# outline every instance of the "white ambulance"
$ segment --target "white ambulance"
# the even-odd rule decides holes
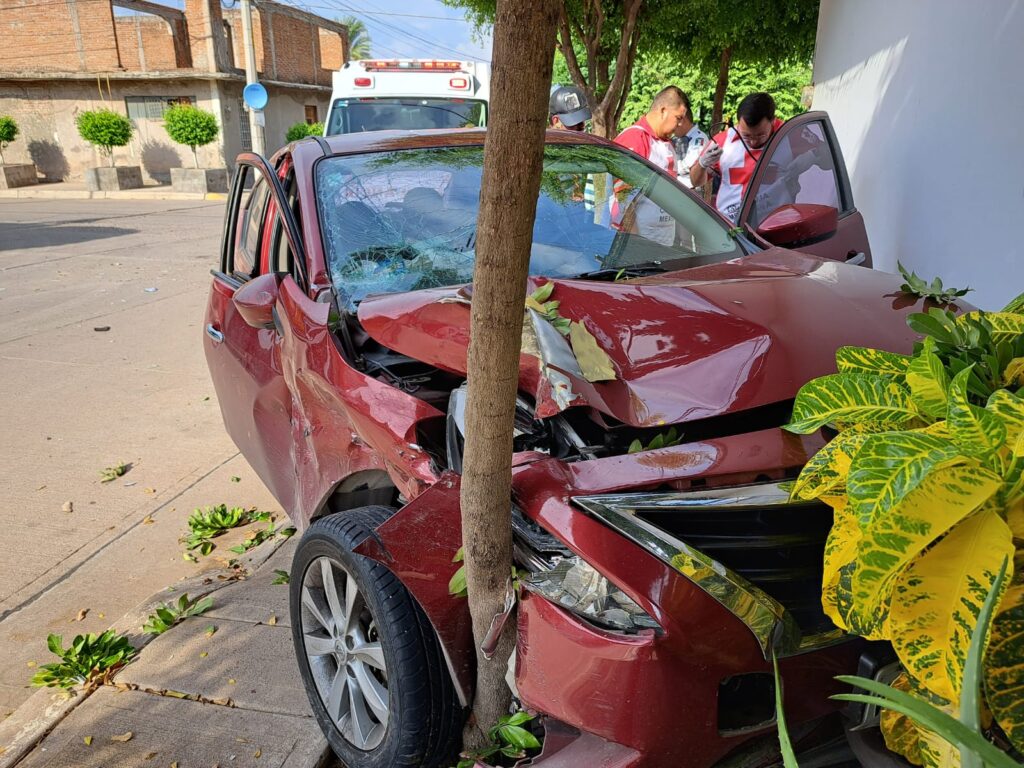
[[[330,113],[325,126],[325,135],[381,130],[409,130],[484,127],[487,121],[490,73],[489,65],[476,62],[409,59],[381,60],[352,60],[333,74],[333,89]]]

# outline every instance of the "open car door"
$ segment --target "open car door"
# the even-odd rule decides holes
[[[764,247],[778,246],[809,253],[821,257],[870,267],[873,262],[862,216],[855,207],[845,163],[828,116],[824,111],[804,113],[789,120],[774,134],[758,162],[742,203],[738,224],[757,242]]]
[[[246,152],[237,158],[237,168],[227,208],[219,268],[213,270],[205,321],[204,349],[227,431],[259,476],[283,505],[294,496],[296,476],[290,449],[292,442],[292,398],[282,371],[280,319],[276,315],[276,300],[279,283],[292,277],[280,271],[271,254],[274,226],[278,219],[284,223],[284,236],[300,267],[299,278],[305,283],[303,252],[296,225],[277,174],[261,156]]]

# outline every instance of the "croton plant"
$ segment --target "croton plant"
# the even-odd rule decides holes
[[[1008,750],[1024,751],[1024,391],[1024,295],[999,312],[957,314],[939,306],[908,317],[908,324],[923,337],[910,356],[870,348],[843,347],[836,352],[837,373],[809,381],[798,393],[788,431],[807,434],[823,428],[835,436],[805,467],[791,490],[795,499],[821,499],[834,509],[834,523],[826,546],[822,601],[826,612],[839,628],[866,638],[890,640],[904,669],[895,685],[957,716],[968,648],[983,603],[1004,562],[1011,566],[992,621],[984,668],[984,700],[992,716],[988,737]],[[960,764],[956,748],[901,714],[888,712],[882,722],[888,746],[918,765],[947,766]]]

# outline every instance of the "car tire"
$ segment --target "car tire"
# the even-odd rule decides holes
[[[464,718],[436,634],[419,605],[387,567],[352,551],[395,511],[385,507],[366,507],[330,515],[316,520],[304,534],[294,556],[290,579],[290,612],[294,645],[301,676],[315,717],[336,756],[349,768],[436,767],[454,764]],[[334,602],[330,601],[326,579],[334,579]],[[359,590],[354,599],[348,591],[352,584]]]

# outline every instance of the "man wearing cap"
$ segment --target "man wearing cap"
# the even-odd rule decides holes
[[[580,89],[569,86],[558,86],[552,90],[549,100],[549,108],[550,124],[552,128],[577,132],[585,131],[585,122],[591,118],[591,113],[585,95]]]

